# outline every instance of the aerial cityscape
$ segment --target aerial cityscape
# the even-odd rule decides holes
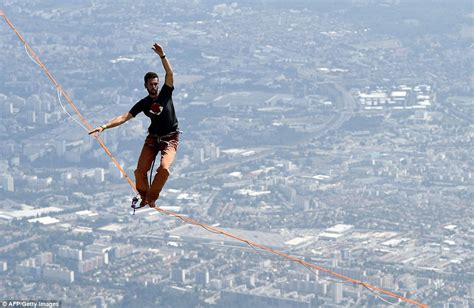
[[[209,0],[110,1],[4,0],[0,6],[0,139],[0,231],[0,301],[4,307],[43,301],[43,307],[322,307],[411,307],[410,303],[248,244],[256,243],[352,279],[372,285],[430,307],[463,308],[474,307],[474,9],[471,0],[294,0],[223,1]],[[157,207],[248,240],[243,242],[148,207],[133,211],[130,206],[135,193],[124,176],[85,126],[62,92],[48,78],[40,65],[1,15],[6,14],[93,128],[127,111],[147,94],[142,81],[146,72],[155,71],[164,81],[164,72],[159,58],[151,48],[156,41],[163,45],[174,71],[173,99],[182,135],[169,178],[157,202]],[[121,126],[105,130],[99,135],[132,181],[150,121],[143,113]]]

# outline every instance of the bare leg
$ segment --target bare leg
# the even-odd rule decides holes
[[[155,202],[159,197],[159,195],[163,188],[170,174],[170,167],[174,160],[179,142],[177,136],[176,139],[173,139],[167,142],[166,146],[161,150],[161,154],[160,165],[157,170],[157,171],[147,195],[147,200],[150,207],[155,207]]]
[[[148,176],[148,172],[151,167],[151,165],[157,154],[158,150],[156,146],[154,146],[154,142],[153,138],[147,137],[144,144],[138,161],[137,168],[135,171],[136,187],[141,197],[142,202],[147,200],[147,196],[149,188]]]

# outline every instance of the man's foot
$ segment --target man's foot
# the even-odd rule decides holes
[[[152,208],[156,207],[155,201],[148,201],[148,204],[150,208]]]
[[[139,208],[145,207],[148,203],[147,201],[142,200],[139,205]]]

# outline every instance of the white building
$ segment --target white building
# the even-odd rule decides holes
[[[14,179],[11,175],[7,173],[0,176],[0,181],[3,191],[10,192],[14,192]]]
[[[70,269],[63,268],[56,264],[49,264],[44,267],[42,272],[43,274],[43,278],[49,280],[57,282],[61,282],[70,283],[74,282],[74,271],[68,270]]]

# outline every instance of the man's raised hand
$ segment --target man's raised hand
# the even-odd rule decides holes
[[[161,57],[165,56],[164,55],[164,51],[162,46],[157,43],[154,43],[153,48],[152,46],[153,51]]]

